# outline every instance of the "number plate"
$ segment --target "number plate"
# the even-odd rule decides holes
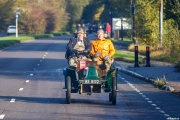
[[[85,83],[93,83],[98,84],[99,82],[99,80],[85,80]]]

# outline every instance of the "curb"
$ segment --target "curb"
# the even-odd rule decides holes
[[[154,84],[156,80],[155,79],[151,79],[142,75],[132,71],[126,69],[119,66],[111,65],[115,68],[119,68],[117,69],[127,74],[129,74],[136,77],[141,79],[152,84]],[[164,85],[162,88],[164,89],[172,92],[175,91],[174,88],[168,85]]]

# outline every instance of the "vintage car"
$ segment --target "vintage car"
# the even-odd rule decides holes
[[[85,93],[88,95],[90,95],[94,93],[100,93],[103,91],[109,93],[109,101],[114,105],[116,104],[117,88],[117,73],[118,69],[117,68],[113,69],[112,68],[107,72],[106,73],[105,66],[102,61],[101,63],[100,63],[96,61],[88,61],[80,60],[78,65],[76,66],[78,67],[70,67],[64,68],[63,72],[65,79],[65,88],[63,89],[66,89],[66,98],[67,104],[70,104],[71,102],[71,93],[77,93],[81,94]]]

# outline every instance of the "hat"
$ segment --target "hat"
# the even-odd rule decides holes
[[[97,32],[97,33],[101,32],[104,33],[104,30],[103,29],[99,29]]]
[[[79,33],[84,33],[83,29],[80,29],[76,32]]]

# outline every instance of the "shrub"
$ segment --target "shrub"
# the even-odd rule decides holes
[[[162,78],[158,78],[156,79],[155,84],[158,88],[162,88],[163,86],[167,84],[167,82],[165,76]]]

